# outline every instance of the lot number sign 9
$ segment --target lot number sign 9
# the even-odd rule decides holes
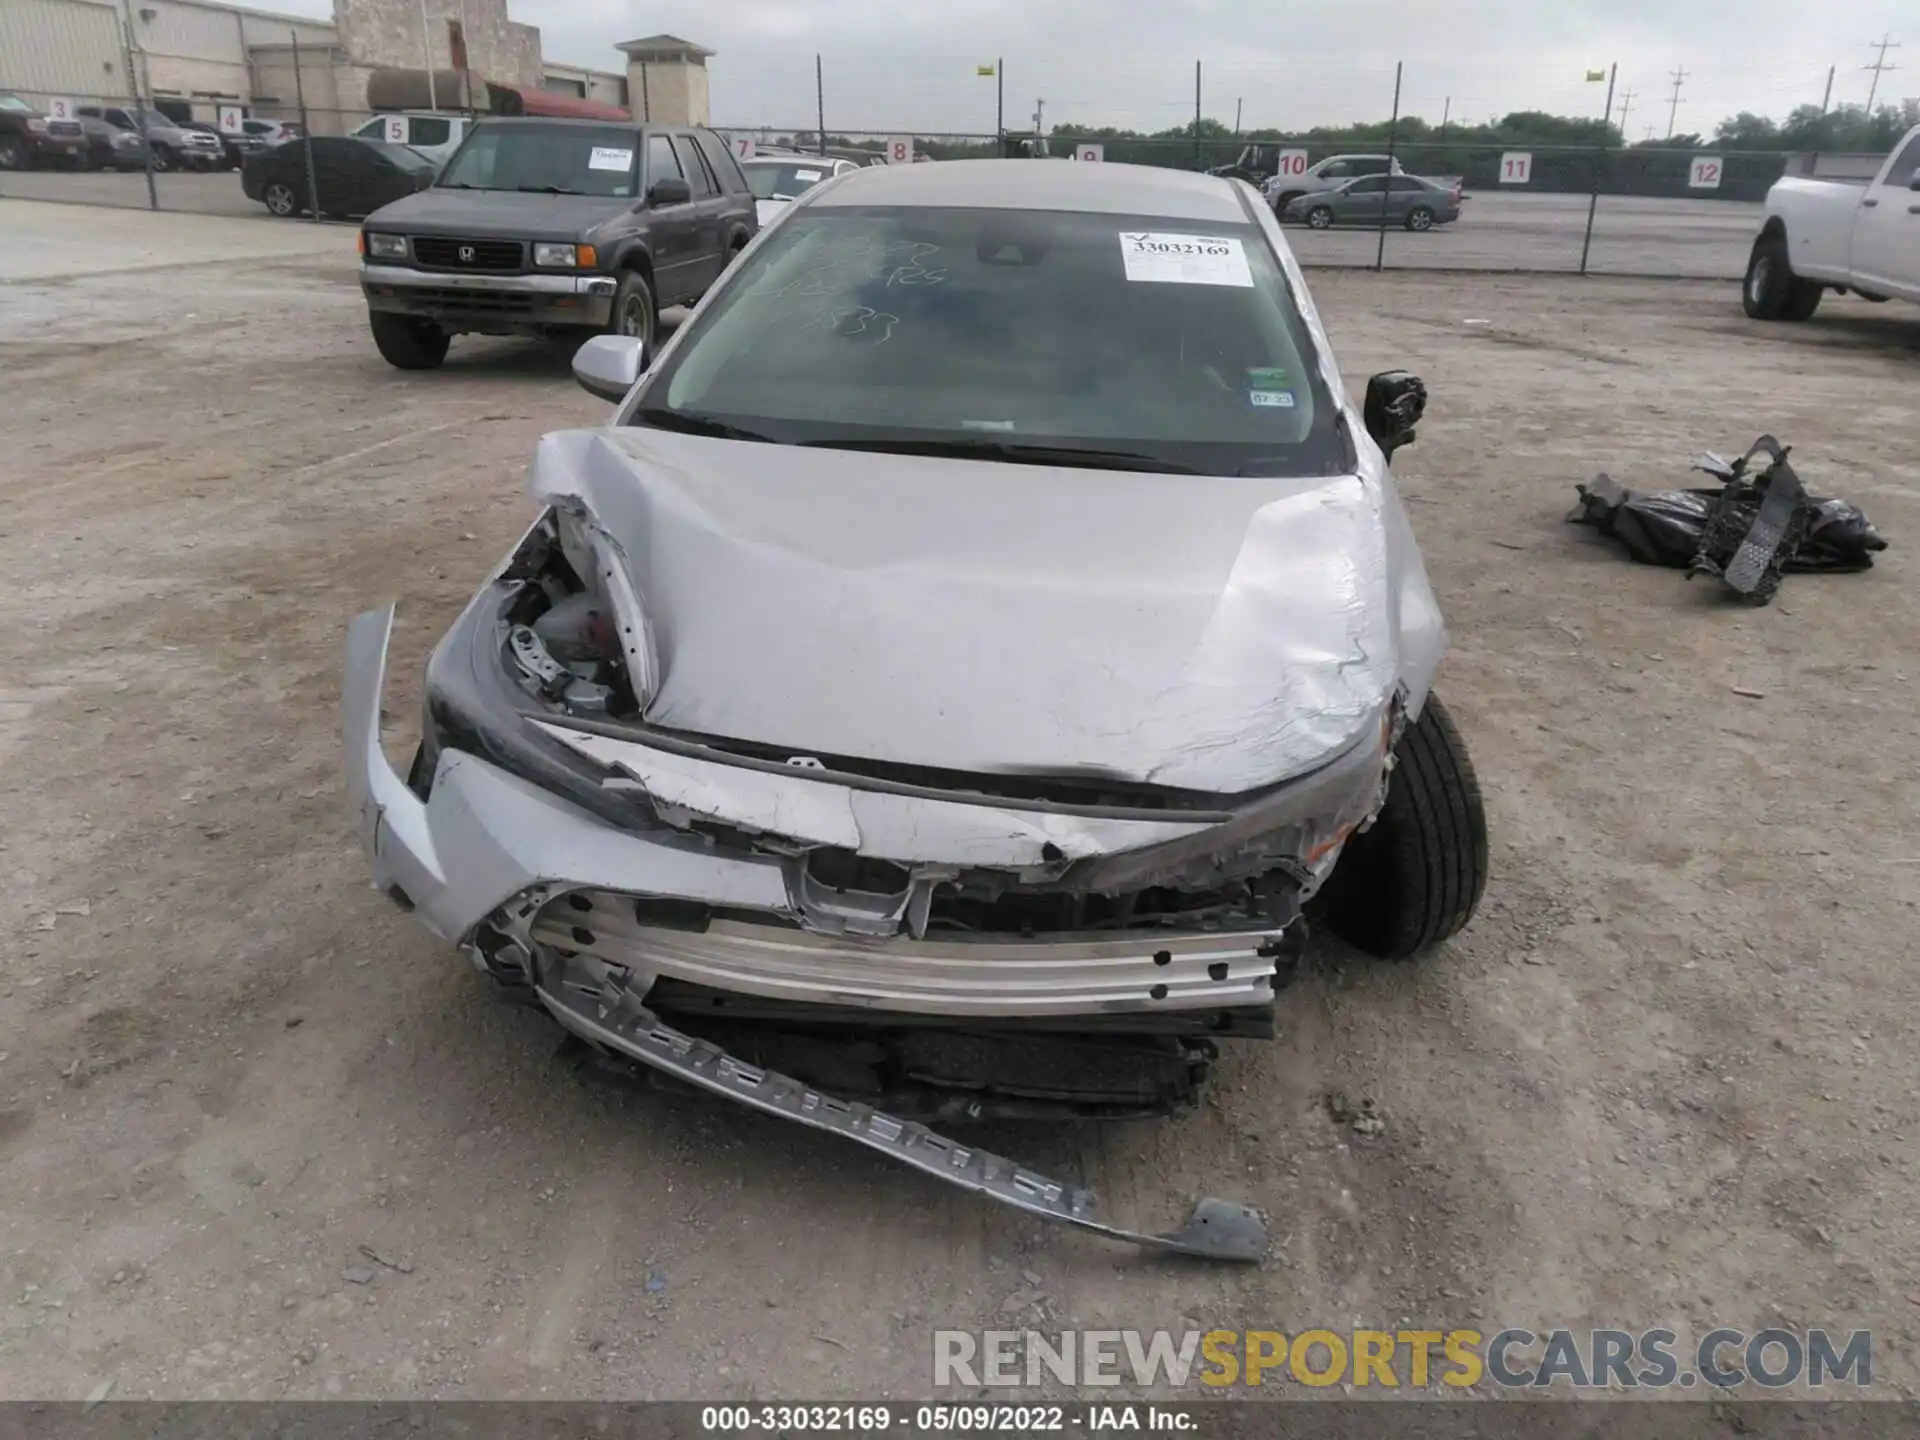
[[[1689,178],[1690,188],[1711,189],[1719,189],[1722,173],[1722,159],[1716,156],[1694,156],[1691,162]]]
[[[913,160],[914,151],[912,136],[895,136],[888,139],[886,155],[888,164],[910,164]]]
[[[1532,157],[1530,152],[1506,152],[1502,157],[1499,175],[1499,184],[1521,185],[1530,184]]]

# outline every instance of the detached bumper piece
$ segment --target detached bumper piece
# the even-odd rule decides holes
[[[1084,1188],[1040,1176],[999,1155],[940,1136],[923,1125],[823,1093],[789,1077],[745,1064],[716,1046],[669,1028],[628,988],[624,972],[576,957],[556,959],[538,977],[534,992],[562,1026],[583,1039],[691,1084],[753,1108],[855,1141],[925,1173],[1014,1208],[1141,1248],[1213,1260],[1255,1264],[1267,1255],[1269,1240],[1265,1224],[1254,1210],[1213,1198],[1200,1200],[1180,1230],[1155,1235],[1111,1225],[1097,1218],[1093,1194]]]

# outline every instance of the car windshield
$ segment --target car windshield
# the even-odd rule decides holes
[[[1331,396],[1317,372],[1313,343],[1276,258],[1258,227],[1140,216],[989,209],[808,206],[791,216],[740,264],[649,382],[631,423],[788,443],[1204,474],[1333,475],[1352,464]]]
[[[810,187],[829,177],[831,173],[829,162],[786,161],[748,161],[743,167],[751,192],[756,199],[793,199]]]
[[[548,122],[516,124],[484,124],[476,127],[447,165],[438,182],[442,187],[627,197],[635,195],[636,135],[615,129]]]
[[[0,94],[0,112],[33,114],[38,113],[33,107],[16,95],[8,94]]]

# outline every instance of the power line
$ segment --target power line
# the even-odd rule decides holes
[[[1683,68],[1679,68],[1669,74],[1673,82],[1667,138],[1671,139],[1673,134],[1682,85],[1687,75]]]
[[[1898,65],[1891,65],[1886,62],[1886,52],[1890,49],[1902,48],[1898,42],[1892,42],[1889,34],[1884,34],[1880,42],[1869,42],[1869,48],[1878,48],[1878,57],[1873,65],[1860,67],[1864,70],[1871,70],[1874,76],[1866,105],[1867,115],[1871,118],[1878,85],[1883,71],[1899,69]]]

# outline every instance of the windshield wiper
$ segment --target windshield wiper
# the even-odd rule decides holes
[[[703,436],[769,443],[782,443],[769,436],[696,413],[655,408],[637,410],[632,417],[634,423],[650,427]]]
[[[523,185],[514,187],[519,193],[537,193],[559,195],[580,195],[586,193],[573,189],[557,185]]]
[[[1073,447],[1033,445],[984,439],[915,440],[911,439],[885,440],[853,439],[804,442],[811,447],[949,458],[1000,460],[1008,463],[1190,475],[1202,473],[1190,466],[1139,452]]]

